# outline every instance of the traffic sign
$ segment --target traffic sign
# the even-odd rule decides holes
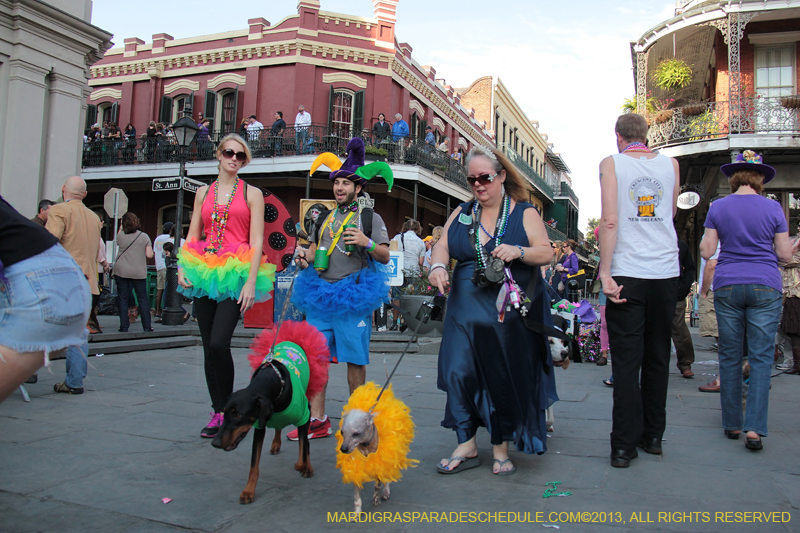
[[[181,177],[171,177],[169,178],[157,178],[153,179],[152,184],[152,191],[173,191],[181,189]]]
[[[194,193],[201,187],[205,185],[205,183],[185,177],[183,178],[182,187],[183,189],[189,192]]]
[[[104,209],[110,218],[117,219],[128,210],[128,199],[124,191],[118,188],[110,188],[104,196]],[[117,196],[117,199],[115,203],[115,196]]]

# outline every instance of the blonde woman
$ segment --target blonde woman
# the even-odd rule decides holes
[[[442,425],[455,431],[458,445],[448,458],[442,460],[436,469],[443,474],[451,474],[480,465],[476,438],[478,427],[487,427],[493,454],[492,474],[507,476],[517,471],[508,453],[508,441],[514,441],[517,451],[540,454],[546,451],[545,409],[556,400],[552,363],[545,337],[527,328],[519,311],[513,307],[499,318],[496,304],[499,294],[512,282],[532,300],[529,319],[550,325],[552,321],[539,266],[550,263],[552,252],[545,227],[535,207],[526,201],[529,195],[528,183],[503,153],[493,149],[473,148],[467,157],[468,177],[475,200],[461,205],[451,215],[433,252],[429,281],[443,293],[451,282],[445,265],[451,258],[458,261],[452,277],[438,367],[438,387],[448,394]],[[493,273],[504,268],[512,274],[499,282]]]
[[[267,300],[272,289],[276,269],[262,254],[264,231],[264,207],[263,196],[260,190],[243,182],[237,173],[251,161],[251,153],[246,143],[239,135],[230,134],[222,139],[216,152],[219,163],[218,179],[212,184],[198,189],[186,244],[182,249],[179,261],[179,283],[181,292],[194,300],[203,344],[205,373],[213,410],[208,424],[201,432],[201,437],[214,438],[222,421],[222,410],[233,389],[234,368],[230,347],[232,336],[240,316],[257,302]]]

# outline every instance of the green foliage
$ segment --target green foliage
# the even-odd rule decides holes
[[[715,114],[709,109],[703,113],[690,118],[686,128],[687,135],[692,141],[719,135],[720,131],[719,121]]]
[[[400,289],[400,293],[404,295],[416,295],[435,296],[439,294],[438,288],[429,282],[427,272],[411,272],[404,269],[405,283]],[[448,265],[446,269],[448,275],[448,279],[452,279],[452,268]]]
[[[662,60],[657,66],[651,77],[656,85],[662,89],[667,90],[681,89],[689,85],[692,79],[692,68],[682,59],[673,58]]]
[[[673,101],[669,100],[662,102],[652,97],[649,92],[645,98],[645,114],[652,114],[658,112],[659,110],[664,109]],[[636,113],[638,108],[638,95],[634,95],[630,98],[624,99],[621,109],[624,114],[632,113]]]
[[[381,157],[385,157],[388,155],[388,151],[385,149],[376,147],[368,144],[365,148],[365,154],[376,155]]]

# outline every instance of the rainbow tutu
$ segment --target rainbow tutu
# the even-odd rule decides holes
[[[254,251],[248,244],[241,244],[237,249],[225,248],[219,253],[213,254],[205,252],[203,242],[193,239],[184,245],[180,252],[178,262],[187,280],[192,283],[192,287],[188,288],[179,287],[177,290],[189,298],[200,297],[208,297],[217,301],[228,299],[238,300],[242,289],[248,278]],[[256,280],[255,297],[257,303],[268,300],[274,285],[276,266],[267,262],[266,256],[262,256]]]

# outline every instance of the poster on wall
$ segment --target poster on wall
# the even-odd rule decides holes
[[[301,244],[306,245],[310,244],[307,238],[311,233],[314,225],[318,219],[321,212],[332,210],[336,208],[336,201],[331,199],[300,199],[300,216],[298,236]]]

